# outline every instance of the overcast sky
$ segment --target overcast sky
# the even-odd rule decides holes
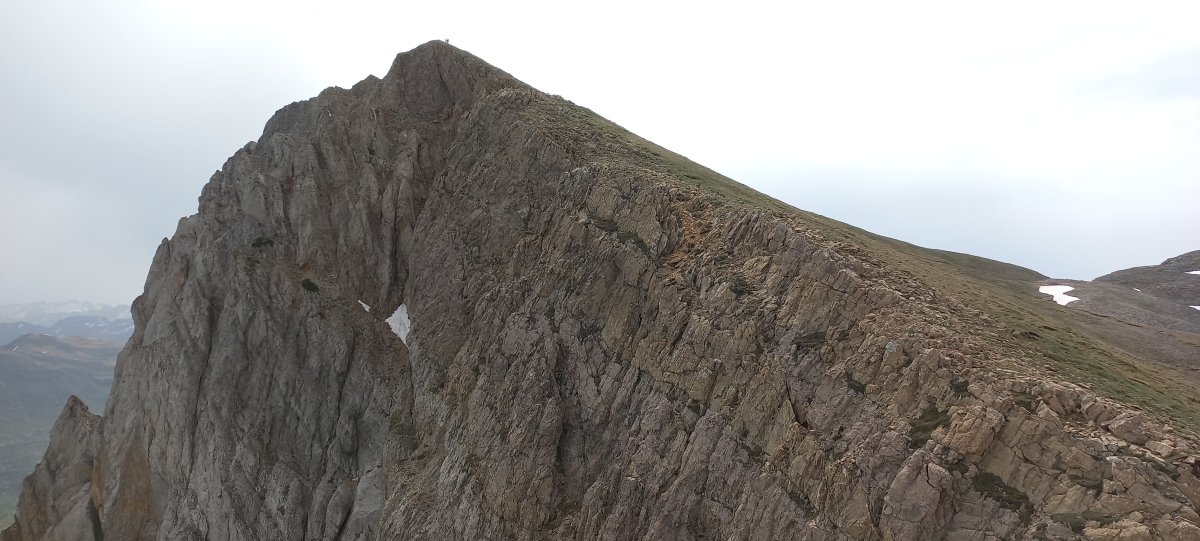
[[[140,293],[153,251],[181,217],[195,212],[202,185],[235,149],[255,138],[274,110],[331,86],[348,86],[370,74],[383,75],[395,54],[429,40],[445,38],[544,91],[563,95],[650,139],[791,204],[905,241],[1010,261],[1055,277],[1085,279],[1200,248],[1200,2],[1095,2],[913,3],[599,2],[589,11],[568,2],[521,3],[246,1],[171,2],[38,0],[6,3],[0,33],[0,230],[0,303],[77,299],[124,304]]]

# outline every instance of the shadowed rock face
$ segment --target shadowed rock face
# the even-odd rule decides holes
[[[1076,530],[1101,539],[1155,532],[1172,539],[1198,535],[1192,438],[1024,361],[1030,353],[982,314],[843,238],[827,236],[806,214],[795,212],[637,138],[563,99],[542,94],[459,50],[435,41],[398,57],[388,75],[283,108],[270,120],[261,139],[237,152],[205,187],[198,214],[185,219],[156,255],[144,293],[134,305],[136,331],[118,363],[114,390],[93,438],[79,438],[71,421],[59,421],[52,446],[79,450],[75,465],[92,473],[80,486],[33,475],[6,539],[38,539],[52,527],[118,539],[467,539],[918,539],[1071,538]],[[96,519],[47,511],[80,491],[89,493]],[[384,322],[403,303],[412,327],[404,342]]]

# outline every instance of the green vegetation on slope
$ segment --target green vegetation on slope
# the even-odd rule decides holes
[[[1084,385],[1102,394],[1153,412],[1189,428],[1200,429],[1200,403],[1193,398],[1194,392],[1171,367],[1133,356],[1089,329],[1088,320],[1096,316],[1059,306],[1036,296],[1037,281],[1046,277],[1017,266],[973,256],[923,248],[861,231],[822,217],[815,217],[818,231],[863,246],[871,255],[894,268],[903,269],[941,294],[955,297],[966,305],[982,312],[1007,332],[997,338],[1018,353],[1017,359],[1057,374],[1059,379]]]
[[[600,133],[603,139],[587,141],[587,146],[596,148],[596,157],[611,156],[666,174],[676,180],[707,190],[726,201],[761,209],[777,215],[797,219],[830,241],[847,243],[861,248],[865,256],[913,277],[942,294],[951,296],[986,315],[1008,333],[996,339],[1007,349],[1011,349],[1019,361],[1057,374],[1061,380],[1082,384],[1102,394],[1139,407],[1194,430],[1200,430],[1200,401],[1196,401],[1194,389],[1171,367],[1134,356],[1107,341],[1087,324],[1091,315],[1068,310],[1038,298],[1035,282],[1047,278],[1038,272],[1011,264],[961,253],[925,248],[882,236],[788,205],[637,136],[587,109],[565,102],[556,102],[546,109],[526,113],[557,137],[579,139],[579,134]]]

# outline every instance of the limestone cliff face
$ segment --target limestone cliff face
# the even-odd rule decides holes
[[[1015,539],[1019,538],[1200,539],[1196,448],[1189,435],[1051,374],[989,317],[795,212],[637,138],[563,99],[539,93],[464,52],[435,41],[398,57],[387,76],[290,105],[271,118],[261,139],[238,151],[206,186],[199,207],[160,248],[134,310],[137,329],[118,362],[116,381],[102,421],[65,412],[46,461],[27,482],[16,523],[2,539],[57,539],[90,532],[108,539]],[[384,320],[404,305],[412,330],[402,341]],[[46,475],[61,468],[90,475]]]

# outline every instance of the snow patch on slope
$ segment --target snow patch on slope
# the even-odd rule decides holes
[[[1188,271],[1187,274],[1200,275],[1200,270],[1196,270],[1198,271]]]
[[[389,326],[396,335],[407,345],[407,339],[411,329],[411,323],[409,319],[407,308],[405,304],[401,304],[396,310],[386,321]]]
[[[1039,292],[1045,294],[1052,295],[1054,301],[1061,305],[1066,305],[1073,301],[1079,300],[1080,298],[1066,295],[1066,292],[1076,289],[1072,286],[1058,285],[1051,285],[1049,286],[1043,286],[1039,287]]]

